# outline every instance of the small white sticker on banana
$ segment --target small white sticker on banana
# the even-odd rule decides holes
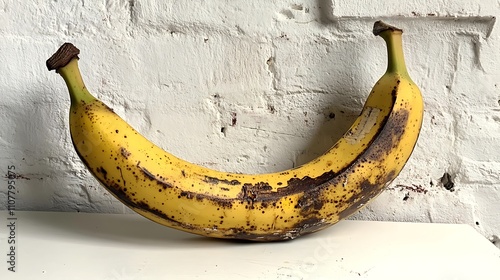
[[[379,115],[381,111],[379,108],[368,107],[363,110],[360,120],[362,122],[354,129],[349,132],[345,137],[345,139],[349,144],[354,145],[366,137],[366,136],[376,124]]]

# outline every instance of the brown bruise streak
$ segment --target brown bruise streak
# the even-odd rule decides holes
[[[143,211],[150,213],[160,218],[169,222],[173,226],[182,229],[188,230],[188,231],[197,229],[195,227],[188,224],[181,223],[173,219],[162,211],[154,207],[151,207],[147,202],[141,201],[135,201],[131,199],[127,192],[121,189],[118,185],[112,188],[109,188],[110,192],[116,197],[123,202],[133,210],[134,208]]]
[[[139,161],[136,166],[138,167],[145,176],[147,178],[155,182],[163,188],[164,189],[173,187],[172,186],[172,185],[158,178],[148,170],[144,167],[140,166],[140,161]]]
[[[391,117],[386,124],[380,134],[371,146],[366,150],[365,160],[372,161],[379,161],[385,157],[390,152],[397,148],[397,144],[401,142],[401,138],[405,132],[405,129],[409,121],[409,111],[406,109],[400,109],[400,110],[393,112]],[[380,172],[385,176],[378,176],[373,184],[367,180],[361,183],[360,192],[354,194],[348,199],[344,201],[345,205],[350,205],[345,210],[341,211],[339,217],[342,219],[349,216],[358,210],[363,205],[369,202],[374,197],[380,194],[387,185],[394,180],[397,175],[395,170],[388,171],[390,172]],[[385,166],[379,166],[378,168],[383,170]]]
[[[237,240],[256,241],[260,242],[279,241],[285,241],[292,240],[298,237],[315,232],[328,227],[333,224],[328,223],[321,219],[314,217],[310,217],[312,218],[305,219],[298,222],[289,228],[282,230],[279,232],[275,232],[272,234],[264,233],[266,234],[261,234],[249,232],[242,228],[231,228],[231,233],[226,234],[224,238],[236,239]]]
[[[401,141],[401,138],[405,132],[406,127],[409,120],[409,111],[406,109],[400,109],[400,110],[392,112],[392,116],[387,122],[383,129],[380,133],[376,140],[376,144],[370,146],[367,150],[368,160],[376,161],[381,159],[394,149],[397,144]]]
[[[215,185],[220,184],[218,183],[230,185],[232,186],[239,185],[242,183],[240,181],[233,179],[234,180],[220,179],[215,177],[205,176],[204,181],[204,182]]]
[[[255,184],[246,183],[242,186],[241,191],[238,195],[237,197],[242,200],[245,201],[250,202],[252,206],[257,196],[266,195],[271,195],[276,193],[272,191],[272,188],[268,183],[264,182],[260,182]]]
[[[296,209],[300,209],[300,214],[305,217],[311,215],[316,215],[320,213],[318,212],[322,209],[325,202],[323,199],[317,199],[324,197],[317,191],[308,191],[310,192],[305,192],[303,196],[302,197],[298,199],[297,203],[295,206]]]
[[[121,186],[114,181],[109,181],[111,180],[101,178],[96,171],[89,169],[92,175],[113,195],[119,200],[133,210],[138,209],[143,211],[148,212],[162,219],[167,221],[174,227],[188,231],[196,230],[196,228],[187,224],[181,223],[175,220],[162,211],[150,206],[147,202],[134,200],[132,197],[136,195],[131,191],[134,191]],[[88,166],[85,160],[77,150],[77,153],[81,159]],[[101,173],[106,170],[102,168],[97,168]]]
[[[96,167],[96,172],[102,174],[103,177],[106,181],[107,179],[107,171],[102,167],[98,167],[97,169]]]
[[[370,181],[366,180],[362,182],[360,187],[361,191],[353,195],[348,199],[344,201],[345,205],[350,205],[339,213],[339,220],[346,218],[358,211],[361,207],[365,205],[373,198],[379,195],[383,190],[394,178],[395,172],[391,171],[387,176],[381,178],[377,178],[376,183],[371,183]]]
[[[185,197],[188,199],[195,199],[199,201],[205,200],[206,199],[217,205],[221,208],[225,209],[229,209],[233,207],[233,203],[237,202],[236,201],[235,199],[230,199],[213,196],[206,195],[198,193],[187,191],[181,191],[179,198],[181,197]]]

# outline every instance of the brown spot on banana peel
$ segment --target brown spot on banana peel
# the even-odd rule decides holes
[[[101,173],[104,178],[106,181],[107,177],[107,171],[102,167],[98,167],[97,169],[96,167],[96,172]]]
[[[128,158],[131,154],[126,148],[122,147],[120,149],[120,153],[125,159],[129,159]]]

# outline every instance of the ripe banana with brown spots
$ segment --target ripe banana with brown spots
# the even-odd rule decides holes
[[[400,172],[410,156],[417,141],[423,117],[423,102],[421,93],[408,74],[404,60],[402,42],[402,30],[377,21],[372,31],[383,38],[387,44],[388,62],[387,71],[374,86],[359,116],[345,135],[320,157],[298,167],[280,172],[264,174],[241,174],[222,172],[191,163],[178,158],[152,143],[133,128],[110,108],[91,94],[84,85],[78,66],[79,49],[67,42],[46,62],[49,70],[55,69],[65,80],[71,97],[70,118],[70,132],[75,150],[88,169],[102,185],[118,199],[139,214],[162,225],[209,237],[263,241],[284,240],[291,239],[323,229],[352,214],[379,194]]]

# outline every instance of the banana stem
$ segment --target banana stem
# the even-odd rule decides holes
[[[84,83],[79,70],[78,65],[78,59],[72,59],[65,67],[59,68],[57,72],[62,76],[65,81],[69,91],[71,100],[71,105],[73,106],[81,103],[82,102],[88,103],[95,100],[95,98],[87,89]]]
[[[405,61],[403,48],[402,41],[402,29],[397,28],[384,23],[381,21],[377,21],[374,25],[373,31],[374,35],[382,37],[385,41],[387,45],[388,63],[387,69],[387,73],[396,73],[407,78],[410,78],[407,69]]]
[[[71,106],[75,106],[83,102],[88,103],[95,100],[95,98],[87,89],[83,81],[78,65],[78,58],[79,50],[73,45],[69,43],[65,43],[47,60],[46,64],[49,71],[54,70],[62,76],[65,81],[69,91],[71,100]]]

